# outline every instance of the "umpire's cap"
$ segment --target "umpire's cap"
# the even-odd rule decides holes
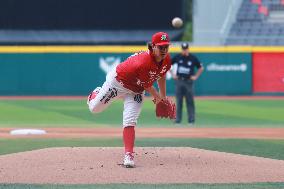
[[[188,49],[189,46],[188,43],[184,42],[181,44],[181,48],[184,49]]]

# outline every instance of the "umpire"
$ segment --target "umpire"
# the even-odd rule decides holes
[[[187,110],[188,116],[188,124],[193,125],[195,121],[195,114],[194,95],[194,91],[193,87],[194,81],[198,79],[199,75],[200,76],[204,69],[198,58],[191,54],[189,51],[188,43],[182,43],[181,48],[182,49],[181,53],[180,53],[173,57],[172,62],[174,68],[176,68],[175,71],[171,71],[173,77],[175,81],[176,86],[175,91],[176,95],[177,113],[175,123],[180,124],[182,119],[183,97],[185,97],[186,101]],[[195,74],[195,68],[197,68],[197,72]]]

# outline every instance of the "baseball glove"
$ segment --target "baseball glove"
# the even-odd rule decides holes
[[[156,117],[161,118],[177,119],[176,118],[176,107],[175,103],[168,99],[164,99],[166,100],[161,100],[160,102],[156,104]]]

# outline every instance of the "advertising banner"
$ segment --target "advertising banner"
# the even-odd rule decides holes
[[[254,66],[253,73],[253,92],[258,93],[267,93],[284,92],[284,53],[253,53],[253,68]]]
[[[90,91],[97,87],[102,85],[105,80],[106,73],[114,66],[118,64],[123,59],[125,55],[119,55],[107,53],[48,53],[44,54],[38,53],[25,53],[23,54],[0,54],[0,94],[3,95],[88,95]]]
[[[251,54],[249,53],[196,53],[197,56],[203,64],[205,70],[195,84],[195,90],[197,95],[247,95],[251,94],[251,90],[252,86],[251,83],[252,79],[252,75]]]
[[[0,95],[87,95],[93,89],[104,84],[106,73],[133,53],[29,53],[19,54],[15,53],[7,54],[2,53],[0,56]],[[195,55],[200,59],[205,69],[203,73],[195,84],[195,91],[196,95],[243,95],[251,94],[251,58],[250,53],[196,53]],[[175,90],[174,81],[169,73],[167,75],[167,95],[174,95]]]

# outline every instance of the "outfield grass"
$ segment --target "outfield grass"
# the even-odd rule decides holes
[[[94,115],[89,112],[86,104],[85,100],[0,100],[0,127],[17,127],[23,125],[27,125],[30,127],[99,127],[103,126],[114,127],[121,126],[122,122],[122,117],[123,105],[122,101],[116,101],[105,111],[99,114]],[[208,100],[198,99],[196,102],[196,112],[197,116],[196,125],[199,127],[284,127],[284,100]],[[139,119],[138,124],[144,127],[161,127],[165,126],[170,127],[174,127],[173,123],[169,120],[158,120],[155,116],[153,104],[150,99],[147,99],[144,104],[141,115]],[[184,109],[184,123],[186,123],[185,108]]]

